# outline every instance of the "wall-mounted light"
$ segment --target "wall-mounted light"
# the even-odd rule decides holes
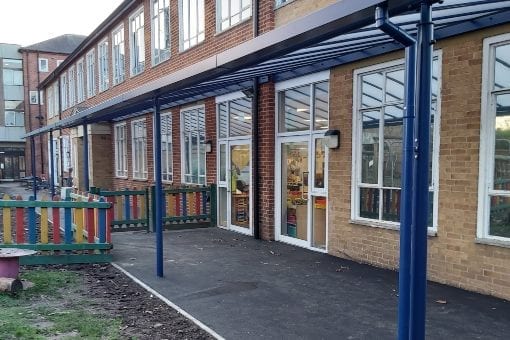
[[[338,130],[329,130],[325,132],[325,138],[324,136],[326,146],[331,149],[335,149],[339,147],[340,137],[340,131]]]
[[[248,89],[243,89],[242,92],[247,98],[253,98],[254,94],[254,92],[253,88],[246,88]]]
[[[208,153],[212,152],[212,141],[209,140],[205,142],[205,152]]]

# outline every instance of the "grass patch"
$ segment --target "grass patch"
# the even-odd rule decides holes
[[[52,330],[62,333],[68,333],[77,332],[80,338],[95,339],[120,339],[119,328],[121,324],[121,321],[116,319],[111,319],[104,316],[91,314],[83,310],[76,310],[63,313],[56,313],[48,315],[47,319],[54,323]]]

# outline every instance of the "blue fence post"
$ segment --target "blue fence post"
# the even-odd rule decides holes
[[[153,198],[155,201],[154,208],[155,206],[155,219],[156,241],[156,268],[158,277],[163,277],[163,237],[162,230],[163,232],[162,217],[163,211],[162,211],[164,204],[163,204],[161,164],[161,123],[159,98],[155,95],[154,100],[153,129],[153,139],[154,141],[153,150],[155,181],[155,194]]]
[[[37,199],[37,186],[36,173],[36,169],[35,144],[35,140],[33,136],[30,138],[31,146],[31,165],[32,177],[33,195],[34,199]]]
[[[72,244],[73,242],[72,218],[71,216],[72,212],[72,208],[64,208],[64,234],[65,232],[64,239],[66,244]],[[71,201],[71,198],[67,197],[66,199],[65,197],[65,201]]]
[[[89,190],[89,158],[88,153],[89,155],[88,148],[88,125],[85,121],[85,123],[83,123],[83,166],[84,186],[84,190],[88,192]]]
[[[29,243],[32,244],[36,244],[37,242],[37,237],[36,220],[36,216],[35,207],[29,207],[28,210],[28,229]],[[33,196],[29,196],[29,201],[35,201],[35,199]]]
[[[124,211],[126,221],[131,219],[130,204],[130,198],[129,194],[125,194],[124,197]],[[123,190],[128,191],[128,189],[126,188]]]
[[[106,226],[107,228],[106,221],[106,209],[100,209],[102,208],[98,209],[98,226],[99,242],[102,243],[106,243]],[[102,196],[99,200],[99,202],[105,202],[105,200]]]

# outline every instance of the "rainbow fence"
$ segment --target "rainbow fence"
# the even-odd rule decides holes
[[[20,263],[28,265],[41,264],[59,264],[111,262],[109,251],[113,246],[107,239],[108,232],[107,213],[111,208],[111,204],[106,202],[103,198],[71,201],[71,197],[63,201],[57,196],[52,201],[43,199],[35,201],[32,197],[28,200],[22,200],[19,196],[13,201],[7,194],[0,201],[0,206],[2,226],[0,238],[0,247],[30,249],[38,251],[37,255],[20,258]]]

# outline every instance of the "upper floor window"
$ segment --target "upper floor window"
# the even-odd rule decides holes
[[[127,162],[127,142],[126,127],[126,123],[122,123],[114,125],[114,143],[115,151],[115,175],[118,177],[128,177]]]
[[[243,136],[250,136],[252,132],[252,98],[241,97],[232,100],[224,101],[218,104],[217,110],[218,110],[219,139],[223,138]]]
[[[180,38],[180,50],[182,51],[194,46],[201,42],[205,39],[205,12],[204,0],[179,0],[179,16]]]
[[[217,30],[222,31],[243,21],[251,17],[252,13],[252,0],[218,0],[217,15]]]
[[[482,86],[482,98],[480,156],[478,227],[477,236],[482,238],[492,239],[510,243],[510,34],[505,34],[484,40]]]
[[[35,105],[37,105],[39,102],[39,97],[38,99],[39,92],[37,91],[29,91],[29,100],[30,104]]]
[[[68,72],[69,80],[68,79],[69,87],[69,96],[68,100],[69,102],[69,107],[71,107],[75,105],[76,101],[76,81],[75,66],[71,66],[73,67],[70,67]]]
[[[402,148],[405,86],[404,81],[404,61],[400,60],[355,71],[353,126],[353,157],[354,169],[353,173],[352,204],[351,216],[353,220],[371,222],[384,226],[397,227],[400,220],[400,208],[402,169]],[[433,61],[432,106],[430,125],[430,139],[429,190],[430,204],[428,226],[434,230],[437,226],[438,176],[439,144],[439,108],[438,101],[440,97],[440,57],[436,56]]]
[[[100,92],[107,90],[109,86],[109,82],[108,61],[109,63],[108,56],[108,42],[109,41],[105,40],[98,45],[98,67],[99,89]]]
[[[277,0],[275,1],[276,7],[282,6],[295,0]]]
[[[162,180],[170,182],[173,180],[173,154],[172,145],[173,147],[172,138],[172,116],[171,112],[161,114],[161,156],[162,176]]]
[[[62,110],[64,110],[68,108],[68,78],[66,73],[65,73],[61,76],[60,81],[60,94]]]
[[[148,170],[147,165],[147,146],[146,123],[145,119],[142,119],[131,122],[132,134],[132,151],[133,173],[133,179],[147,179]]]
[[[24,121],[24,112],[20,111],[14,111],[6,110],[5,113],[5,126],[8,127],[21,127],[25,126]]]
[[[112,33],[112,40],[113,44],[112,49],[112,55],[113,77],[113,84],[115,85],[120,83],[124,81],[125,75],[125,58],[124,35],[124,26],[121,26]]]
[[[49,71],[48,64],[48,59],[44,58],[38,58],[38,68],[39,72],[47,72]]]
[[[83,59],[81,59],[77,62],[76,71],[77,95],[77,103],[82,103],[85,99],[85,84],[84,63]]]
[[[181,140],[181,153],[183,168],[183,183],[206,185],[206,171],[205,132],[205,109],[203,105],[198,107],[188,108],[181,111],[181,129],[182,133]]]
[[[95,73],[95,55],[94,50],[91,50],[91,51],[87,53],[86,58],[87,78],[86,76],[87,82],[87,97],[90,98],[94,96],[95,96],[96,92]]]
[[[2,59],[3,71],[3,84],[7,86],[23,86],[23,81],[22,60],[20,59]]]
[[[57,84],[58,83],[55,83],[48,87],[46,92],[47,98],[47,105],[48,117],[51,118],[58,114],[59,110],[59,90]]]
[[[144,31],[144,12],[142,6],[130,19],[130,48],[131,76],[133,76],[143,72],[145,63]]]
[[[170,29],[169,6],[169,0],[152,0],[152,50],[153,66],[166,60],[170,57]]]

